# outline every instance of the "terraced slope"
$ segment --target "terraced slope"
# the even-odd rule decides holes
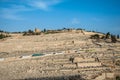
[[[16,80],[22,79],[35,80],[33,79],[42,80],[74,80],[72,79],[79,80],[96,80],[113,79],[116,75],[120,75],[120,44],[119,42],[115,43],[107,43],[104,41],[97,42],[94,40],[89,39],[90,34],[88,32],[84,35],[80,33],[60,33],[56,34],[51,34],[35,36],[26,36],[16,35],[10,38],[6,38],[8,39],[0,42],[0,80],[13,80],[18,79]],[[39,53],[46,54],[43,56],[30,56],[34,53]],[[94,34],[96,33],[91,33]]]

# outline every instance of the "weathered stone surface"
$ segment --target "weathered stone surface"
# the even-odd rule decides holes
[[[75,57],[74,60],[74,62],[86,62],[95,61],[95,58],[85,58],[85,59],[81,57]]]
[[[76,68],[77,67],[76,64],[65,64],[64,63],[63,68]]]
[[[115,74],[120,75],[120,67],[118,64],[118,60],[120,60],[120,54],[119,56],[120,50],[120,44],[118,43],[110,44],[112,43],[106,43],[103,39],[102,41],[100,40],[99,44],[102,44],[102,47],[100,47],[94,43],[97,40],[93,40],[89,39],[90,35],[96,33],[89,32],[85,32],[85,35],[76,33],[69,32],[69,33],[46,34],[44,34],[36,36],[22,36],[22,34],[12,34],[12,38],[5,38],[7,39],[1,42],[0,40],[0,80],[13,80],[18,79],[16,80],[23,79],[37,79],[44,80],[44,78],[48,78],[47,80],[51,79],[51,77],[62,76],[64,77],[60,78],[54,78],[60,80],[64,78],[65,80],[69,79],[68,76],[72,75],[79,75],[83,78],[87,80],[93,80],[95,77],[95,80],[99,79],[100,80],[105,79],[104,74],[102,76],[102,73],[114,72]],[[32,57],[28,55],[31,55],[35,53],[41,53],[48,54],[47,56],[37,57]],[[112,74],[108,74],[109,78],[112,78],[113,76]],[[74,58],[73,62],[69,60],[71,57]],[[95,61],[95,57],[99,59],[99,61]],[[114,60],[116,64],[113,63]],[[114,56],[113,52],[115,52]],[[75,79],[70,79],[73,80]]]
[[[91,62],[93,63],[78,63],[78,67],[93,67],[102,66],[101,63],[95,62]]]

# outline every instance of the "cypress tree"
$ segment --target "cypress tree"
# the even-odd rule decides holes
[[[119,39],[119,35],[117,35],[117,39]]]
[[[108,39],[110,37],[110,33],[109,31],[106,35],[106,39]]]
[[[117,41],[116,36],[115,35],[111,35],[111,42],[116,43]]]

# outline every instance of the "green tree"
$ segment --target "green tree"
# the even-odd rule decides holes
[[[110,37],[110,33],[109,31],[106,35],[106,39],[108,39]]]
[[[2,39],[8,37],[12,37],[10,35],[6,34],[0,34],[0,39]]]
[[[29,29],[28,32],[29,33],[33,33],[33,31]]]
[[[0,30],[0,32],[5,32],[2,30]]]
[[[100,39],[100,35],[98,34],[94,34],[93,36],[92,34],[90,38],[93,39]]]
[[[5,37],[5,35],[1,34],[0,35],[0,39],[6,38]]]
[[[75,30],[82,30],[82,28],[78,28]]]
[[[23,36],[27,35],[27,34],[26,30],[24,33],[23,31]]]
[[[119,39],[119,35],[117,35],[117,39]]]
[[[48,31],[44,28],[43,32],[44,32]]]
[[[116,36],[115,35],[111,35],[111,42],[116,43],[117,41]]]
[[[116,80],[120,80],[120,76],[116,76]]]

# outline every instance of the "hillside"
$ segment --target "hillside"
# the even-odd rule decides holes
[[[106,79],[113,80],[114,76],[120,75],[120,43],[118,38],[118,42],[114,43],[111,43],[110,39],[105,40],[101,39],[100,38],[99,42],[95,39],[90,39],[90,36],[96,33],[84,31],[84,35],[83,33],[74,31],[75,32],[66,32],[51,34],[45,34],[37,35],[23,36],[23,34],[22,33],[18,34],[11,34],[11,37],[8,37],[3,40],[0,40],[0,80],[15,80],[13,79],[22,80],[26,79],[29,80],[79,80],[102,80]],[[37,55],[39,54],[44,54],[41,56]],[[102,35],[104,35],[99,33],[98,33],[96,34]],[[32,55],[35,54],[35,56]]]

